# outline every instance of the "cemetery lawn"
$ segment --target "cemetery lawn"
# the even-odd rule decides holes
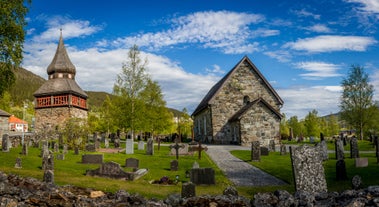
[[[55,184],[60,185],[73,185],[113,193],[119,190],[124,190],[130,193],[137,193],[148,198],[166,198],[168,194],[176,193],[181,194],[181,182],[188,182],[190,178],[186,178],[186,170],[191,169],[194,162],[198,162],[200,167],[212,167],[215,171],[215,175],[216,185],[196,186],[196,195],[211,194],[221,194],[224,189],[232,183],[226,178],[218,167],[213,162],[206,153],[202,153],[202,159],[198,161],[198,154],[179,157],[179,171],[170,171],[170,162],[176,158],[170,155],[168,146],[161,146],[159,152],[156,145],[154,151],[154,155],[146,155],[145,150],[137,150],[137,145],[135,144],[134,154],[129,155],[124,152],[118,153],[102,153],[96,152],[96,154],[104,154],[104,162],[112,161],[120,164],[125,171],[131,171],[132,169],[125,168],[125,160],[128,158],[138,158],[140,168],[148,168],[148,173],[137,180],[133,181],[118,180],[107,178],[85,176],[86,170],[92,170],[97,169],[100,165],[92,164],[82,164],[81,159],[83,154],[91,154],[93,153],[80,151],[80,155],[75,155],[70,149],[63,160],[54,159],[54,176]],[[2,163],[0,166],[0,170],[8,174],[15,174],[24,177],[33,177],[43,181],[42,158],[40,157],[41,149],[29,147],[27,156],[21,154],[22,148],[17,148],[11,148],[9,152],[0,152],[0,159]],[[160,179],[165,176],[174,181],[177,175],[179,175],[179,184],[170,186],[149,184],[151,181]],[[20,157],[22,161],[22,169],[15,168],[16,157]],[[54,153],[55,157],[57,153]]]
[[[344,181],[336,181],[336,164],[335,153],[329,153],[329,160],[325,161],[324,164],[325,175],[329,192],[336,191],[340,192],[348,189],[352,189],[351,178],[355,175],[361,176],[363,188],[374,185],[379,185],[379,167],[375,153],[370,152],[366,153],[360,152],[360,158],[368,157],[368,167],[359,168],[355,167],[355,160],[350,158],[350,154],[345,152],[345,158],[348,180]],[[251,151],[247,150],[236,150],[230,152],[236,157],[271,174],[288,183],[290,185],[282,186],[263,187],[244,189],[251,194],[259,192],[273,192],[276,190],[286,190],[293,193],[295,190],[290,157],[289,153],[282,155],[278,152],[270,152],[268,156],[261,156],[261,162],[251,162]]]

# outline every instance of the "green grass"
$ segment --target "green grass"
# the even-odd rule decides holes
[[[168,194],[181,192],[181,184],[171,186],[153,185],[148,182],[154,180],[159,180],[162,176],[167,176],[174,181],[177,174],[181,177],[178,179],[182,182],[190,181],[185,175],[186,170],[191,169],[194,162],[198,162],[201,167],[212,167],[215,171],[216,185],[202,186],[197,186],[196,191],[198,195],[207,194],[221,194],[224,189],[231,184],[216,165],[210,159],[205,153],[202,153],[202,159],[198,160],[197,152],[192,156],[179,156],[179,171],[170,171],[170,162],[176,158],[170,155],[168,146],[161,146],[160,151],[155,145],[155,152],[153,156],[145,154],[145,150],[135,150],[131,156],[124,153],[104,153],[104,162],[113,161],[118,163],[123,167],[125,164],[125,160],[131,157],[139,159],[140,168],[148,168],[148,173],[136,181],[128,181],[97,177],[85,176],[86,170],[97,169],[99,165],[81,163],[81,155],[85,153],[89,155],[89,152],[82,152],[78,155],[74,155],[74,151],[70,151],[65,156],[65,160],[60,160],[54,159],[54,175],[55,183],[59,185],[73,185],[100,190],[107,192],[115,192],[121,189],[125,190],[131,193],[138,193],[149,198],[165,198]],[[40,149],[36,148],[29,148],[29,152],[27,156],[21,155],[21,147],[13,148],[8,153],[0,152],[0,157],[1,163],[0,170],[9,174],[17,174],[24,177],[33,177],[42,180],[43,176],[43,171],[41,170],[42,162],[40,155]],[[16,157],[22,158],[22,169],[14,168]],[[125,171],[131,170],[124,167]]]
[[[355,159],[345,158],[348,180],[344,181],[336,181],[336,162],[334,154],[329,154],[329,160],[325,161],[323,165],[324,165],[325,175],[328,186],[328,191],[342,191],[347,189],[351,189],[351,178],[355,175],[360,175],[363,183],[363,188],[372,185],[379,185],[379,177],[377,176],[379,173],[379,166],[376,162],[377,160],[374,153],[361,153],[361,157],[367,157],[369,163],[368,167],[360,168],[355,168]],[[286,190],[290,192],[294,192],[294,184],[290,157],[289,153],[282,155],[278,152],[270,152],[269,156],[261,156],[261,162],[254,162],[250,161],[251,157],[251,152],[246,150],[236,150],[231,152],[235,156],[277,177],[290,184],[291,185],[286,186],[272,187],[265,187],[258,189],[248,189],[252,192],[259,192],[256,190],[267,192],[272,192],[273,190],[280,189]],[[345,157],[349,157],[348,153]]]

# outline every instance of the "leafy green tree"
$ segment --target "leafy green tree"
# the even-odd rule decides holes
[[[317,110],[312,110],[312,111],[308,113],[304,120],[304,124],[306,131],[305,130],[306,134],[304,135],[308,136],[311,136],[318,137],[320,133],[320,123]]]
[[[146,72],[147,60],[142,61],[140,57],[140,52],[138,46],[134,45],[135,46],[131,47],[128,53],[127,61],[122,64],[122,72],[117,75],[116,83],[114,84],[113,91],[114,95],[118,96],[116,101],[117,105],[121,111],[120,115],[123,116],[120,120],[124,121],[118,125],[122,128],[127,128],[131,130],[132,137],[134,140],[134,134],[135,128],[139,126],[139,122],[138,118],[142,115],[142,109],[140,104],[138,104],[141,91],[145,88],[147,81],[149,78]]]
[[[24,27],[26,26],[26,22],[25,17],[28,10],[27,4],[30,4],[32,0],[27,0],[25,5],[24,0],[2,0],[0,10],[0,77],[0,97],[2,97],[3,93],[7,90],[13,85],[15,81],[15,77],[14,70],[18,67],[22,60],[22,50],[25,36],[25,32]]]
[[[0,109],[1,109],[9,113],[10,113],[11,109],[11,98],[12,100],[10,93],[6,91],[2,94],[4,95],[0,98]]]
[[[288,127],[292,129],[293,135],[294,137],[293,138],[297,137],[304,133],[303,130],[302,123],[300,122],[299,121],[297,116],[293,116],[287,121],[288,123]]]
[[[192,138],[192,132],[193,122],[186,108],[183,108],[182,112],[178,120],[178,133],[180,130],[180,137],[185,138]]]
[[[288,139],[290,135],[290,126],[289,128],[288,123],[286,119],[286,117],[283,113],[283,118],[281,119],[280,126],[280,131],[281,139]]]
[[[342,85],[343,91],[341,97],[340,107],[341,111],[341,118],[357,130],[360,139],[363,139],[364,128],[373,117],[372,109],[374,104],[373,100],[373,96],[374,90],[373,85],[369,84],[369,78],[368,74],[364,70],[364,68],[356,65],[353,65],[350,70],[347,77],[342,80]]]
[[[146,86],[140,94],[143,103],[144,109],[143,117],[141,115],[142,126],[145,132],[151,132],[152,137],[156,133],[161,133],[165,131],[169,128],[169,123],[172,119],[172,114],[168,110],[166,106],[166,102],[164,101],[163,96],[161,89],[159,85],[156,81],[152,81],[152,80],[148,78]]]
[[[77,147],[84,148],[85,144],[86,142],[87,144],[87,136],[89,132],[89,128],[87,124],[86,119],[76,118],[68,118],[60,129],[60,133],[62,134],[66,144],[70,147],[72,148]]]

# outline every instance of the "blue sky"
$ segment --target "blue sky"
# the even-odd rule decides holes
[[[338,112],[339,98],[341,94],[340,82],[353,64],[363,66],[376,90],[374,98],[378,101],[379,79],[379,0],[373,0],[269,0],[265,1],[251,0],[181,0],[121,1],[80,0],[50,1],[34,0],[27,15],[28,23],[24,51],[23,67],[47,79],[46,69],[53,58],[57,45],[61,28],[68,53],[77,70],[76,80],[83,90],[112,92],[117,74],[121,72],[122,62],[127,61],[127,52],[132,45],[137,44],[140,48],[142,58],[148,58],[148,71],[153,80],[159,81],[168,107],[181,110],[185,107],[191,113],[212,86],[247,55],[271,84],[285,102],[281,112],[286,114],[287,118],[295,115],[302,119],[310,110],[316,109],[320,116]]]

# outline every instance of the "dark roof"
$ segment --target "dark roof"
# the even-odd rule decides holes
[[[70,94],[75,94],[82,97],[87,98],[88,96],[79,86],[75,81],[75,80],[67,78],[58,78],[54,79],[50,79],[45,82],[33,95],[37,97],[48,95],[52,95],[65,94],[69,93]]]
[[[191,115],[193,116],[200,112],[206,108],[208,107],[209,103],[215,95],[222,87],[226,80],[230,79],[229,78],[240,65],[241,64],[246,61],[247,63],[251,65],[253,69],[257,74],[260,78],[274,95],[280,103],[281,104],[283,104],[283,101],[277,93],[258,69],[251,61],[247,56],[244,56],[221,80],[214,85],[202,100],[198,106]]]
[[[76,69],[74,65],[72,63],[67,53],[63,40],[62,33],[61,33],[58,46],[54,57],[52,61],[48,67],[47,70],[48,75],[50,75],[56,73],[69,73],[75,75],[76,73]]]
[[[259,103],[262,103],[264,105],[278,117],[278,118],[282,118],[282,115],[276,110],[268,103],[263,99],[261,98],[259,98],[255,100],[254,101],[247,104],[234,114],[229,120],[231,122],[235,121],[240,120],[241,116],[243,115],[251,108],[255,105]]]
[[[8,113],[7,112],[0,109],[0,116],[5,117],[9,117],[12,115]]]

